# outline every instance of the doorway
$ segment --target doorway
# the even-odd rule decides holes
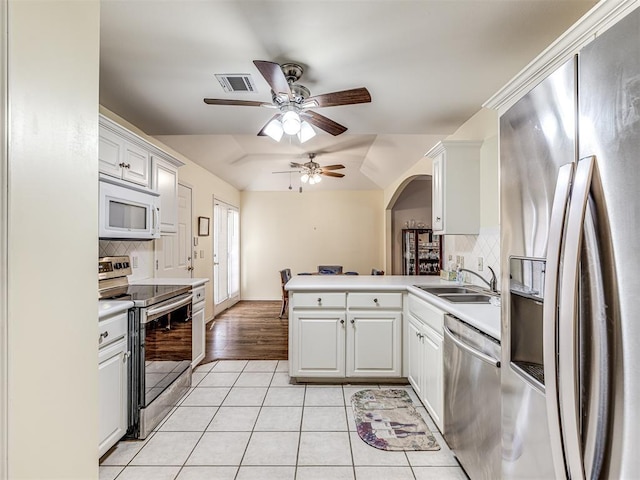
[[[239,215],[238,208],[214,198],[213,243],[213,270],[214,292],[214,317],[239,301],[240,277]]]
[[[163,235],[160,239],[156,240],[155,257],[156,277],[165,278],[191,278],[193,269],[192,262],[192,243],[193,239],[192,230],[192,187],[179,183],[178,186],[178,226],[176,235]]]

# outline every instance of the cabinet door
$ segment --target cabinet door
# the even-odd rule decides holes
[[[345,377],[345,315],[343,311],[338,312],[324,311],[294,311],[291,323],[290,344],[290,376],[295,377]]]
[[[409,316],[409,320],[407,324],[407,348],[408,368],[407,377],[418,397],[422,399],[424,394],[423,389],[423,362],[424,352],[422,327]]]
[[[126,352],[127,344],[126,337],[111,346],[105,348],[99,352],[99,362],[98,366],[99,376],[99,442],[98,447],[100,457],[126,433],[127,425],[127,357]]]
[[[123,161],[124,140],[115,133],[100,127],[99,138],[99,172],[119,178],[122,176],[122,169],[121,165]]]
[[[162,233],[176,233],[178,230],[178,172],[177,168],[165,161],[154,156],[152,157],[153,173],[153,187],[160,195],[160,225]]]
[[[192,316],[192,367],[194,367],[205,357],[205,316],[204,301],[201,307],[195,306]]]
[[[364,312],[360,313],[350,312],[348,316],[347,345],[347,376],[386,377],[401,377],[401,312],[390,312]]]
[[[127,142],[125,144],[123,161],[125,165],[122,175],[123,179],[146,187],[150,187],[151,173],[151,169],[149,152],[143,148]]]
[[[430,327],[424,326],[424,335],[424,389],[423,398],[426,407],[439,429],[443,431],[443,368],[442,337],[438,336]]]
[[[432,167],[433,167],[432,178],[432,231],[442,231],[444,228],[444,186],[443,182],[444,176],[444,153],[433,160]]]

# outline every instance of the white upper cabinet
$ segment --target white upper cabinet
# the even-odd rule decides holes
[[[175,234],[178,229],[178,169],[183,163],[136,134],[128,130],[106,117],[99,115],[99,170],[101,174],[108,175],[123,180],[123,184],[130,183],[156,191],[160,194],[160,229],[162,234]]]
[[[151,179],[150,156],[148,151],[141,147],[129,142],[119,134],[105,127],[101,123],[99,137],[99,172],[146,187],[151,187]]]
[[[467,141],[444,141],[439,143],[425,155],[433,160],[432,193],[432,225],[433,233],[440,234],[478,234],[480,225],[480,148],[483,142]]]
[[[176,233],[178,230],[178,168],[173,164],[166,161],[159,157],[154,155],[152,158],[153,180],[154,189],[160,194],[160,221],[161,233]]]

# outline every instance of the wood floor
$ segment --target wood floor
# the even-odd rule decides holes
[[[288,321],[286,317],[282,319],[278,318],[282,302],[276,301],[241,301],[214,319],[212,328],[209,322],[206,327],[206,342],[204,363],[216,360],[286,360],[288,356]]]

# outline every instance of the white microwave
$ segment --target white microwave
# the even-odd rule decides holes
[[[99,185],[99,238],[104,239],[129,239],[148,240],[156,238],[160,238],[159,197],[158,193],[131,186],[126,186],[104,178],[100,178]]]

